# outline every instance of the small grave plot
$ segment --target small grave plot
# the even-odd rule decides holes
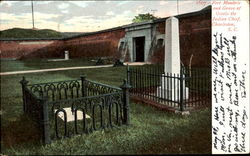
[[[21,81],[23,94],[23,103],[24,113],[28,115],[33,120],[36,122],[41,134],[42,138],[41,138],[44,143],[49,143],[55,139],[60,139],[70,137],[78,134],[89,133],[93,131],[120,126],[129,123],[128,112],[129,108],[128,93],[129,86],[124,80],[124,84],[120,88],[88,80],[82,75],[81,79],[56,82],[35,84],[30,84],[24,79]]]

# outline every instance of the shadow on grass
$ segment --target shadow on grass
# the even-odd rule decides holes
[[[19,71],[30,70],[48,69],[57,68],[73,67],[86,66],[95,66],[96,62],[97,62],[97,58],[77,58],[66,60],[61,59],[61,61],[53,61],[51,60],[56,58],[51,58],[49,59],[34,59],[16,60],[1,60],[1,72]],[[107,61],[103,63],[106,64],[111,64],[114,62],[107,62]]]
[[[190,133],[189,133],[185,136],[176,137],[172,139],[167,141],[161,140],[159,140],[159,142],[152,144],[145,149],[141,149],[137,154],[164,154],[168,153],[175,154],[211,154],[212,144],[211,135],[211,131],[209,128],[208,130],[202,131],[194,131]]]
[[[211,115],[211,110],[212,109],[208,108],[204,110],[208,113],[204,113],[208,116],[200,116],[202,111],[196,112],[196,115],[201,117],[201,119],[197,119],[193,118],[193,123],[190,125],[180,126],[183,128],[176,128],[176,130],[174,136],[166,140],[164,135],[152,143],[142,148],[137,150],[136,154],[167,154],[165,153],[172,154],[211,154],[212,152],[212,143],[211,122],[212,122],[210,117]],[[171,133],[170,131],[166,133]],[[168,135],[170,134],[166,134],[166,136]]]
[[[98,58],[75,58],[67,60],[60,59],[62,60],[58,61],[51,61],[54,59],[59,59],[57,58],[53,58],[49,59],[32,59],[22,60],[22,63],[23,61],[25,67],[29,68],[40,69],[44,69],[61,68],[71,67],[88,66],[95,66],[98,60]],[[111,60],[103,60],[101,65],[113,64],[114,62]]]
[[[62,61],[50,61],[53,59],[39,59],[31,60],[27,59],[29,60],[23,60],[24,64],[24,66],[31,68],[40,69],[45,69],[60,68],[69,67],[86,66],[91,66],[95,65],[95,62],[90,60],[91,59],[77,59],[63,60],[62,58]]]
[[[24,144],[30,143],[35,144],[40,144],[39,139],[40,141],[41,136],[39,135],[39,131],[36,127],[34,122],[30,120],[27,116],[21,115],[14,121],[6,122],[5,125],[2,125],[1,130],[1,145],[2,145],[7,148],[18,146]]]

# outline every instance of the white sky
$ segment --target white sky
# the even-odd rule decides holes
[[[96,1],[90,0],[88,1],[33,1],[35,23],[35,27],[39,29],[51,29],[63,32],[88,32],[101,30],[132,23],[133,17],[141,13],[151,13],[161,18],[177,14],[177,0],[168,0],[136,1],[131,0],[129,1],[121,1],[116,0],[110,1]],[[10,29],[15,27],[24,28],[32,28],[31,1],[0,1],[0,30]],[[197,3],[198,0],[189,0],[191,1],[178,0],[179,8],[179,14],[191,12],[200,10],[209,5],[208,3],[205,4]]]

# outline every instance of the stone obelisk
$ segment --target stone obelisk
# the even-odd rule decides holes
[[[180,97],[174,95],[180,95],[180,80],[178,79],[171,78],[167,78],[166,75],[167,73],[176,74],[176,76],[181,74],[183,73],[180,73],[181,66],[180,65],[180,55],[179,34],[179,23],[178,19],[174,17],[171,17],[166,20],[165,35],[165,53],[164,68],[165,78],[163,77],[161,81],[162,82],[160,87],[158,87],[157,94],[158,97],[165,98],[169,100],[176,101],[176,102],[180,100]],[[183,80],[183,91],[185,95],[184,98],[188,98],[188,88],[185,87],[185,84]],[[175,86],[173,84],[179,84]]]
[[[167,73],[180,74],[180,55],[179,36],[179,24],[178,19],[174,17],[171,17],[166,20],[165,35],[165,55],[164,68],[164,72]]]

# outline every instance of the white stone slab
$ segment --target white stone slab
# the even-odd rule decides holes
[[[65,60],[69,60],[69,51],[65,51]]]
[[[68,108],[63,108],[66,112],[67,118],[67,122],[75,121],[75,115],[74,111],[72,114],[71,107],[66,107]],[[83,120],[83,115],[82,111],[77,111],[77,120]],[[58,118],[59,116],[64,122],[64,114],[63,112],[59,112],[58,114]],[[89,115],[85,114],[86,119],[91,118]],[[53,111],[55,112],[58,110],[56,109]]]

